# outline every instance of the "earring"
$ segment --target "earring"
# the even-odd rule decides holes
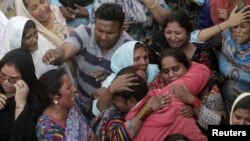
[[[53,100],[54,104],[58,104],[58,101],[54,100],[54,102]]]

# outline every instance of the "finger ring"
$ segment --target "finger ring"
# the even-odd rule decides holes
[[[132,83],[128,83],[128,86],[132,86]]]

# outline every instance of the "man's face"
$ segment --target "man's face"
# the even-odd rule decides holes
[[[97,45],[101,48],[107,48],[109,49],[113,47],[117,42],[120,37],[121,34],[123,30],[122,31],[121,26],[119,22],[120,21],[112,21],[102,20],[97,18],[95,22],[95,32]]]

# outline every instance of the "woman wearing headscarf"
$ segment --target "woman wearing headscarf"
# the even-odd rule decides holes
[[[158,74],[159,73],[159,69],[157,65],[149,64],[148,55],[148,51],[146,47],[143,43],[136,41],[128,41],[118,48],[113,55],[111,59],[111,68],[113,73],[108,76],[104,81],[102,84],[102,88],[98,89],[96,92],[101,96],[99,100],[94,100],[93,105],[92,112],[97,116],[100,112],[101,110],[106,108],[107,105],[110,101],[112,96],[111,92],[112,93],[126,89],[131,85],[137,85],[129,82],[133,80],[133,75],[127,74],[123,76],[122,76],[116,80],[116,83],[111,84],[115,78],[118,72],[122,69],[129,66],[133,66],[137,69],[143,70],[146,74],[146,79],[148,83],[154,80]],[[99,91],[104,91],[104,95],[103,93]],[[102,99],[105,98],[106,100]]]
[[[62,41],[66,38],[69,33],[69,30],[66,24],[66,22],[58,8],[49,4],[48,0],[40,1],[42,0],[16,0],[15,5],[16,3],[16,7],[17,15],[26,17],[30,19],[35,22],[36,25],[39,33],[43,35],[53,46],[58,47],[62,44]],[[72,59],[67,62],[67,63],[72,73],[76,72],[75,71],[75,67],[74,60]]]
[[[42,62],[42,58],[45,53],[47,50],[55,48],[50,42],[39,33],[38,34],[37,29],[35,23],[31,20],[25,17],[20,16],[16,16],[16,17],[11,18],[6,26],[6,30],[4,34],[4,47],[3,52],[6,53],[10,51],[11,50],[16,49],[22,47],[29,51],[30,52],[32,56],[33,62],[35,62],[35,68],[36,76],[39,78],[41,74],[51,69],[53,69],[57,67],[52,65],[47,65]]]
[[[172,134],[179,133],[187,136],[190,140],[195,141],[203,141],[208,140],[201,132],[196,123],[196,120],[192,118],[183,116],[180,112],[181,108],[185,106],[185,104],[191,105],[193,109],[198,109],[200,105],[200,102],[198,98],[195,98],[201,91],[207,83],[211,74],[210,70],[205,65],[194,62],[189,61],[188,57],[181,51],[177,48],[170,48],[163,53],[160,60],[161,70],[160,74],[164,87],[149,91],[147,95],[134,107],[130,110],[126,116],[126,120],[132,117],[140,115],[142,117],[137,119],[144,123],[143,124],[140,130],[135,133],[137,135],[131,136],[134,141],[149,140],[147,141],[156,140],[164,140],[168,136]],[[172,100],[169,104],[165,105],[163,109],[153,112],[148,108],[144,109],[144,105],[148,99],[153,96],[164,96],[168,97]],[[186,93],[180,97],[179,93],[175,93],[174,90],[177,86],[181,86],[185,85],[188,90],[190,94]],[[183,97],[187,97],[188,98],[184,101]],[[165,104],[164,100],[161,104]],[[134,129],[138,129],[135,126]]]
[[[129,66],[134,66],[142,69],[146,72],[147,76],[147,83],[149,83],[153,81],[158,74],[159,73],[159,69],[157,65],[153,64],[149,64],[149,60],[148,62],[144,64],[136,63],[138,59],[137,60],[138,56],[136,56],[135,52],[141,48],[144,50],[145,50],[146,55],[142,57],[147,57],[144,59],[148,60],[148,50],[146,47],[146,45],[138,41],[129,41],[125,43],[116,50],[111,59],[111,68],[113,73],[108,76],[104,81],[101,86],[108,87],[115,78],[118,72],[122,69]],[[144,68],[140,67],[142,66],[146,67]]]
[[[250,94],[249,92],[245,92],[245,93],[240,94],[235,100],[232,106],[232,109],[230,115],[230,125],[250,125]]]
[[[16,0],[15,4],[16,6],[17,15],[26,17],[34,21],[38,29],[39,34],[40,33],[47,39],[55,46],[58,47],[62,44],[62,40],[67,36],[68,32],[68,28],[67,28],[65,20],[60,12],[59,8],[54,7],[49,4],[48,0],[41,1],[35,0],[37,1],[25,0]],[[40,10],[42,13],[36,12]]]
[[[22,48],[18,48],[9,52],[4,56],[0,62],[0,92],[1,90],[0,99],[0,141],[32,141],[36,140],[35,128],[36,122],[35,116],[31,109],[32,100],[34,96],[37,79],[35,73],[35,68],[32,59],[31,55],[27,51]]]
[[[193,31],[198,33],[196,37],[200,42],[205,42],[217,34],[220,34],[217,38],[217,44],[223,44],[215,49],[219,51],[216,52],[220,73],[225,77],[225,82],[223,88],[223,94],[225,99],[226,105],[230,112],[232,105],[233,101],[235,100],[238,95],[242,93],[250,90],[250,64],[250,33],[249,35],[250,29],[250,5],[248,5],[241,9],[236,6],[231,13],[228,20],[225,21],[210,28],[204,29],[199,31]]]

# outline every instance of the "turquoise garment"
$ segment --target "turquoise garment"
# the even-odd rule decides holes
[[[122,69],[129,66],[133,66],[134,62],[133,58],[135,45],[138,41],[128,41],[122,45],[116,50],[111,59],[111,68],[113,72],[113,73],[106,78],[102,84],[102,87],[108,87],[115,78],[118,72]],[[153,81],[157,76],[159,72],[159,70],[158,65],[153,64],[149,64],[147,68],[147,82],[149,83]]]
[[[225,54],[228,59],[238,67],[245,71],[246,72],[250,72],[250,40],[248,43],[241,45],[236,43],[232,36],[232,31],[229,29],[228,29],[223,32],[225,40],[224,45],[222,48],[222,52]]]
[[[249,83],[250,83],[250,73],[248,72],[243,71],[243,70],[236,66],[231,63],[225,56],[222,52],[218,53],[217,54],[217,55],[219,63],[220,72],[226,77],[230,79],[234,79],[235,80],[244,82]]]
[[[237,44],[232,37],[232,33],[230,29],[228,29],[223,32],[223,35],[225,40],[222,47],[221,51],[217,53],[217,55],[219,63],[220,72],[226,77],[226,80],[223,88],[223,92],[226,102],[228,109],[231,109],[233,101],[235,100],[238,95],[244,92],[249,92],[250,90],[250,64],[250,43],[245,44],[241,45]]]
[[[245,72],[228,61],[228,60],[222,52],[221,52],[217,54],[217,55],[219,63],[220,72],[226,77],[226,81],[225,81],[223,89],[223,93],[226,103],[228,109],[230,110],[232,106],[233,101],[236,99],[239,94],[245,92],[249,92],[250,90],[250,73]]]

